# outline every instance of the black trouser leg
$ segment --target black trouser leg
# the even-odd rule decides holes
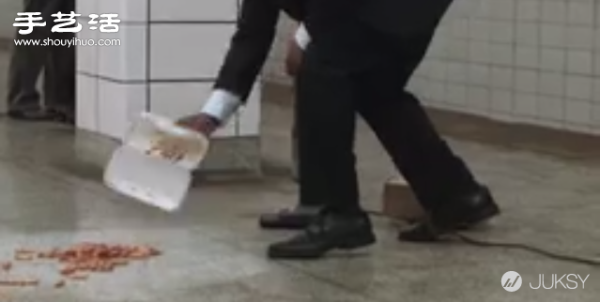
[[[20,110],[37,109],[41,107],[39,93],[36,88],[36,85],[49,53],[50,46],[38,46],[24,45],[14,46],[9,71],[8,96],[8,104],[9,110]],[[47,26],[41,27],[35,27],[32,33],[28,35],[23,35],[19,34],[17,29],[16,39],[38,39],[42,40],[51,36],[52,21],[55,20],[50,16],[60,10],[61,0],[25,0],[24,12],[41,12],[42,16]]]
[[[75,112],[75,47],[61,46],[52,46],[49,55],[45,75],[45,104],[48,109],[54,110],[72,117]],[[75,36],[71,34],[52,35],[52,38],[67,41]]]
[[[300,199],[303,203],[327,204],[331,210],[343,212],[355,212],[360,210],[357,177],[355,169],[355,158],[353,150],[355,125],[355,108],[350,78],[343,73],[331,70],[318,62],[310,45],[304,55],[303,61],[297,77],[296,101],[297,127],[298,135]]]
[[[396,165],[408,182],[426,209],[433,209],[442,202],[451,202],[453,197],[460,197],[477,189],[477,185],[471,173],[462,160],[454,154],[447,144],[440,136],[429,119],[423,107],[415,96],[404,89],[406,83],[425,54],[430,38],[427,34],[421,37],[403,42],[396,52],[383,64],[364,74],[358,80],[357,85],[361,85],[362,97],[359,98],[359,112],[374,131]]]
[[[73,33],[52,33],[51,38],[62,42],[61,46],[51,46],[50,49],[46,66],[45,79],[45,104],[47,108],[54,110],[74,118],[75,110],[75,100],[76,48],[73,44],[70,48],[67,43],[76,35]],[[75,0],[61,0],[61,6],[60,11],[65,14],[75,10]]]

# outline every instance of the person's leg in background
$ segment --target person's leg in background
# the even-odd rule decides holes
[[[50,114],[54,115],[56,120],[70,124],[73,124],[75,120],[75,89],[76,67],[76,48],[75,46],[51,46],[49,52],[45,75],[45,108]],[[75,0],[61,0],[61,5],[60,12],[67,14],[75,10]],[[51,38],[63,41],[63,45],[66,45],[67,41],[75,38],[75,33],[52,33]]]
[[[321,199],[315,198],[300,198],[297,206],[287,209],[283,209],[274,213],[270,213],[262,215],[259,220],[261,227],[269,229],[304,229],[316,217],[323,204]],[[301,25],[296,32],[294,37],[289,40],[288,46],[288,50],[285,63],[286,73],[293,79],[295,79],[302,61],[304,49],[308,43],[309,38],[304,28]],[[291,132],[292,146],[292,170],[296,179],[298,179],[299,164],[298,155],[298,131],[295,117]]]
[[[12,54],[9,70],[8,97],[8,114],[11,118],[27,120],[48,120],[54,117],[43,110],[40,98],[40,94],[37,90],[36,86],[41,72],[46,64],[50,46],[15,45]],[[25,0],[24,5],[24,12],[40,12],[47,26],[34,28],[32,33],[27,35],[21,35],[17,30],[16,39],[31,39],[42,40],[51,36],[52,20],[51,15],[57,12],[60,8],[61,0]]]
[[[400,234],[400,239],[412,241],[428,241],[437,239],[437,235],[480,222],[498,214],[499,210],[487,188],[479,184],[461,158],[455,155],[447,144],[437,132],[419,101],[414,95],[406,91],[405,87],[411,75],[424,57],[433,34],[433,30],[402,41],[389,41],[388,47],[382,47],[383,55],[390,58],[383,65],[359,78],[364,88],[359,99],[359,112],[374,131],[397,167],[408,182],[425,209],[430,213],[430,221],[418,224],[413,228]]]

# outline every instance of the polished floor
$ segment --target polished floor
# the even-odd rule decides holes
[[[153,245],[163,251],[163,256],[104,275],[92,276],[85,282],[69,283],[66,288],[56,289],[52,285],[59,278],[56,267],[42,263],[19,263],[10,274],[0,272],[0,278],[20,275],[41,278],[41,286],[31,289],[0,286],[0,301],[121,302],[224,302],[239,301],[274,302],[331,301],[424,302],[597,301],[600,296],[600,268],[556,260],[518,249],[476,246],[458,242],[438,244],[410,244],[396,242],[396,226],[383,219],[375,219],[379,242],[370,249],[353,253],[336,253],[322,260],[311,262],[269,261],[264,254],[266,244],[287,237],[289,232],[262,232],[256,225],[257,216],[262,212],[293,204],[296,199],[296,187],[283,172],[289,164],[288,128],[290,112],[282,107],[266,104],[263,147],[266,175],[261,179],[222,178],[215,180],[199,181],[181,212],[168,214],[116,195],[101,184],[102,168],[112,144],[104,139],[52,124],[32,124],[0,120],[0,262],[11,259],[14,250],[20,248],[49,248],[84,241]],[[503,215],[486,228],[468,234],[474,239],[497,242],[523,243],[556,252],[600,260],[600,166],[592,162],[561,160],[551,156],[452,140],[452,146],[467,159],[480,178],[491,186],[504,211]],[[357,146],[364,204],[368,209],[379,209],[382,182],[395,174],[386,156],[364,125],[359,126]],[[548,280],[552,274],[590,275],[583,288],[567,289],[531,289],[529,283],[537,287],[540,273]],[[507,270],[521,273],[523,284],[521,289],[511,294],[501,287],[501,277]]]

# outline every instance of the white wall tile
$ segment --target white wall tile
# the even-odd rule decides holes
[[[90,15],[91,14],[98,14],[98,10],[100,3],[104,1],[102,0],[76,0],[76,13],[81,14],[83,18],[85,15],[86,17]]]
[[[98,131],[98,125],[97,116],[98,110],[98,102],[97,98],[98,90],[98,82],[96,78],[79,74],[76,76],[76,123],[77,127],[90,131]]]
[[[547,71],[564,71],[566,64],[566,52],[564,49],[542,48],[540,52],[540,69]]]
[[[491,27],[491,34],[490,32],[491,37],[490,38],[492,42],[503,43],[511,43],[515,38],[515,30],[513,24],[506,21],[490,21]]]
[[[575,74],[586,75],[591,75],[594,70],[594,66],[593,55],[592,51],[582,51],[570,50],[567,54],[567,72]]]
[[[150,55],[151,65],[151,74],[153,79],[183,79],[214,78],[220,68],[224,54],[227,50],[231,36],[234,30],[234,25],[206,24],[183,25],[161,24],[151,26],[151,44],[152,50]]]
[[[119,15],[117,18],[123,22],[146,22],[148,13],[147,12],[147,0],[100,0],[97,9],[96,14],[103,14],[107,13],[111,14],[115,13]],[[123,25],[122,23],[119,25]]]
[[[542,2],[539,0],[518,0],[517,3],[517,20],[522,21],[537,21],[540,17],[541,7],[540,3]]]
[[[565,76],[561,73],[541,73],[540,75],[539,88],[539,92],[541,95],[550,96],[560,97],[564,96],[565,92]]]
[[[491,0],[493,1],[489,1],[489,8],[490,14],[489,16],[493,19],[506,20],[510,20],[516,18],[516,10],[515,8],[516,4],[516,0],[497,1]]]
[[[467,104],[467,87],[466,85],[458,84],[455,84],[448,86],[446,90],[447,95],[446,96],[446,101],[450,104],[455,106],[459,106],[461,107]]]
[[[202,106],[212,91],[213,83],[152,83],[150,88],[151,96],[150,110],[157,114],[174,119],[177,119],[187,115],[199,112]],[[235,135],[235,131],[237,127],[237,118],[233,118],[223,129],[214,134],[218,137],[231,137]]]
[[[447,77],[447,81],[451,83],[466,83],[468,78],[467,67],[466,65],[460,62],[457,62],[449,61],[447,67],[447,71],[448,75]]]
[[[516,55],[515,60],[515,64],[517,67],[532,68],[539,68],[539,52],[538,48],[530,47],[516,47],[515,53]]]
[[[497,65],[508,66],[513,65],[514,55],[514,49],[515,47],[511,44],[490,44],[490,52],[491,56],[490,63]]]
[[[526,93],[517,93],[515,97],[514,104],[514,109],[516,114],[520,116],[533,117],[537,116],[538,108],[538,97],[536,94]]]
[[[491,91],[491,108],[492,112],[508,113],[512,112],[514,99],[514,93],[509,90],[504,90],[496,89]]]
[[[151,17],[153,21],[161,21],[165,20],[172,21],[176,20],[189,21],[235,21],[237,14],[237,0],[204,0],[200,1],[196,0],[151,0]]]
[[[512,89],[514,81],[514,70],[509,67],[498,67],[494,66],[491,70],[491,86],[495,88]]]
[[[540,25],[536,23],[530,23],[520,22],[522,23],[517,23],[515,36],[517,44],[523,46],[537,46],[540,42]]]
[[[146,84],[121,84],[104,80],[98,80],[98,129],[100,133],[114,138],[121,139],[126,134],[135,118],[146,109]]]
[[[468,67],[468,75],[469,83],[478,86],[488,86],[490,83],[490,67],[486,65],[478,64],[470,64]]]
[[[99,65],[98,58],[98,47],[90,46],[77,46],[76,53],[76,65],[77,71],[83,72],[89,74],[97,74]],[[96,41],[98,38],[98,32],[91,30],[85,26],[83,26],[81,31],[76,34],[77,38],[85,41],[90,40]]]
[[[600,78],[594,78],[593,83],[593,98],[592,98],[595,103],[600,104]]]
[[[261,109],[260,105],[261,95],[261,85],[255,85],[246,103],[246,104],[243,108],[239,117],[239,126],[237,130],[237,135],[242,136],[256,136],[260,135],[260,131]]]
[[[568,1],[567,21],[571,24],[593,26],[595,17],[594,2],[596,0],[580,0],[576,1],[570,0],[572,1]]]
[[[491,60],[490,55],[491,57],[491,47],[490,43],[472,40],[469,44],[469,51],[468,53],[470,62],[483,63],[489,63]]]
[[[540,119],[549,120],[560,121],[564,120],[564,116],[565,106],[563,98],[556,97],[544,96],[538,99],[539,105],[538,112],[538,116]]]
[[[486,113],[490,111],[490,91],[486,88],[474,86],[467,88],[467,106],[470,111],[474,111],[480,113]]]
[[[590,77],[570,75],[566,79],[566,97],[579,100],[592,101],[593,91],[593,79]]]
[[[546,23],[565,23],[567,19],[567,1],[557,0],[559,1],[555,1],[549,0],[551,1],[542,1],[541,10],[541,20]]]
[[[595,33],[593,27],[574,26],[566,27],[566,44],[567,48],[573,49],[577,49],[590,50],[595,46],[594,39]]]
[[[567,123],[578,125],[590,125],[592,118],[592,107],[591,103],[585,101],[575,100],[568,100],[566,103],[566,107],[565,118]]]
[[[515,78],[515,89],[517,92],[532,93],[536,93],[538,85],[539,80],[539,76],[536,71],[530,70],[521,69],[516,71]]]
[[[98,74],[104,77],[121,80],[146,80],[146,25],[139,25],[126,24],[121,26],[119,32],[115,33],[100,33],[98,38],[105,39],[118,39],[121,45],[101,46],[95,47],[98,52],[99,63]]]
[[[565,47],[566,41],[566,29],[564,26],[556,24],[542,24],[541,27],[540,37],[540,41],[543,46],[556,47]]]
[[[600,130],[600,104],[592,104],[591,123],[592,128],[596,131],[593,132],[596,134],[598,134]]]

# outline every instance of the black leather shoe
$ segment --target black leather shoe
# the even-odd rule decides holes
[[[15,120],[30,121],[51,121],[57,117],[54,113],[39,109],[23,110],[18,110],[12,109],[7,112],[8,117]]]
[[[53,116],[53,120],[60,123],[71,125],[75,125],[75,114],[70,112],[68,113],[64,111],[53,109],[49,109],[48,112]]]
[[[412,226],[408,229],[400,232],[399,237],[400,241],[427,242],[436,241],[442,235],[454,232],[460,230],[467,230],[477,225],[486,221],[495,216],[500,214],[500,210],[487,187],[481,186],[477,192],[455,202],[450,203],[433,211],[429,221],[417,223]]]
[[[345,216],[330,214],[323,214],[302,233],[286,241],[273,244],[268,248],[268,257],[274,259],[313,259],[322,257],[328,252],[335,249],[349,250],[364,247],[372,244],[376,241],[369,218],[366,214],[359,214],[352,216]]]
[[[286,209],[273,213],[265,214],[260,217],[259,223],[262,228],[269,229],[284,229],[299,230],[304,229],[309,226],[318,215],[321,207],[298,206],[298,207],[291,209]]]

